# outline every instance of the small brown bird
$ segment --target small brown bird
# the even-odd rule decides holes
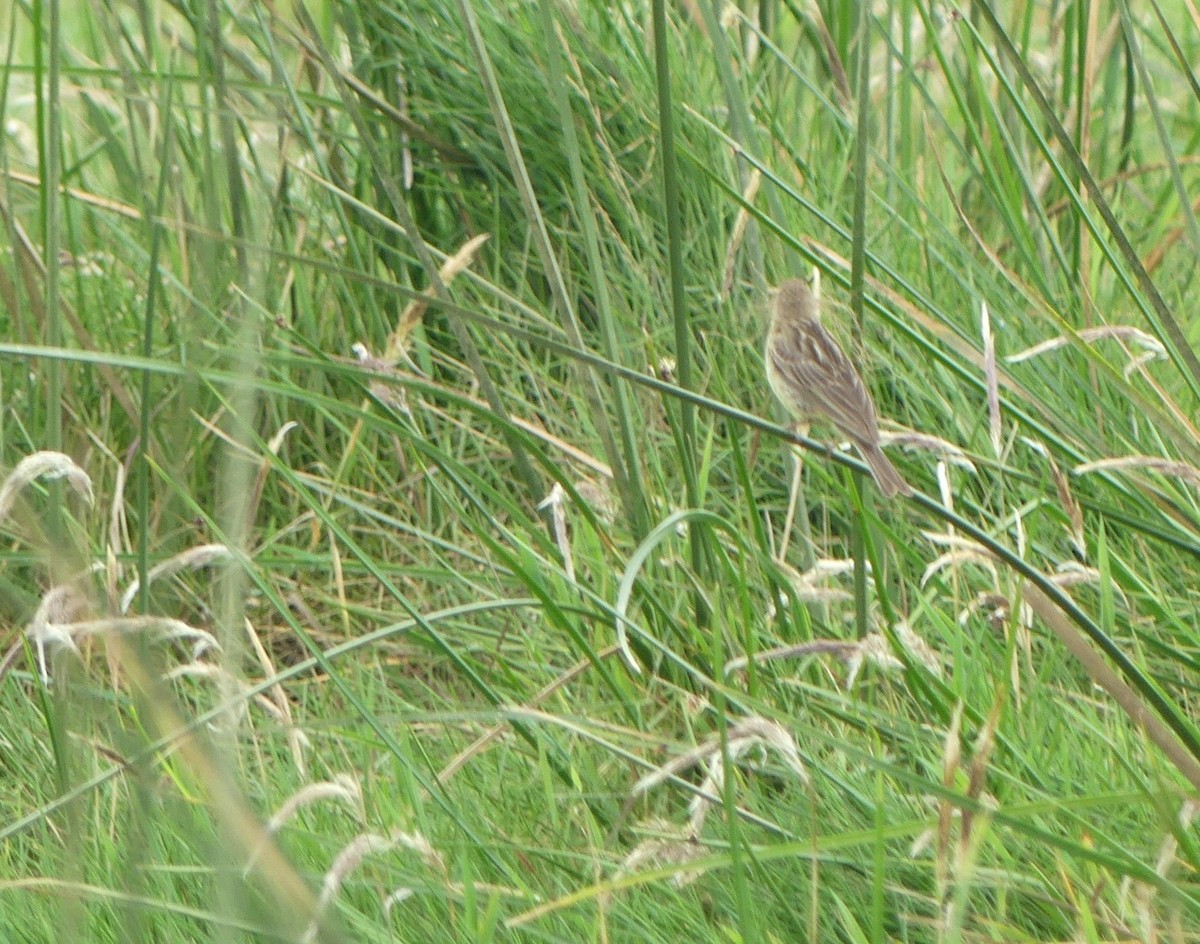
[[[766,376],[777,398],[800,422],[825,419],[852,441],[871,470],[880,489],[886,497],[912,494],[912,489],[880,449],[877,419],[873,401],[856,369],[830,333],[820,323],[817,302],[804,281],[793,279],[782,283],[775,293],[765,355]]]

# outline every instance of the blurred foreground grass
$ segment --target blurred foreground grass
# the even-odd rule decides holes
[[[0,932],[5,940],[552,940],[727,941],[1194,940],[1200,923],[1195,831],[1198,508],[1196,323],[1188,305],[1200,235],[1193,210],[1200,36],[1183,11],[1105,3],[955,7],[915,3],[681,4],[655,42],[653,8],[599,4],[230,4],[2,4],[0,346],[3,566],[6,717],[0,733]],[[793,458],[761,372],[766,286],[817,269],[826,312],[856,353],[886,424],[890,455],[924,497],[890,505],[824,447],[805,454],[801,512],[785,538]],[[854,586],[856,544],[871,574]]]

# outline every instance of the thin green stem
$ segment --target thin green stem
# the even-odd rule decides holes
[[[853,212],[850,292],[855,339],[861,346],[865,307],[865,272],[867,229],[866,223],[871,125],[870,118],[870,32],[871,16],[869,3],[859,3],[860,19],[858,26],[857,124],[855,154],[855,183]],[[865,529],[868,525],[866,515],[858,515],[855,520],[852,547],[854,571],[855,618],[858,638],[864,639],[870,632],[869,603],[867,598]],[[856,472],[852,476],[854,489],[865,502],[869,501],[862,474]],[[883,574],[876,574],[876,580],[882,580]]]
[[[666,220],[669,282],[671,289],[671,307],[674,329],[676,372],[681,388],[691,391],[695,389],[692,355],[693,340],[684,285],[683,238],[674,123],[674,110],[665,0],[653,0],[652,12],[663,191],[663,210]],[[686,502],[692,509],[701,506],[697,470],[697,443],[694,407],[685,400],[678,404],[680,420],[680,443],[679,458],[684,476]],[[699,525],[690,531],[690,547],[691,565],[698,578],[703,582],[705,533]],[[707,624],[708,608],[702,593],[693,594],[696,621],[702,625]]]
[[[161,285],[159,270],[163,228],[160,222],[165,204],[168,182],[173,178],[172,159],[174,148],[174,62],[172,58],[160,111],[160,123],[163,135],[158,184],[153,202],[147,202],[144,213],[150,233],[145,306],[144,310],[142,355],[148,362],[154,359],[154,326],[157,318]],[[150,520],[150,490],[151,470],[149,464],[151,436],[151,423],[155,402],[152,396],[152,374],[143,370],[141,379],[140,427],[133,467],[136,477],[135,502],[138,513],[137,524],[137,564],[139,579],[138,609],[143,613],[149,612],[149,555],[152,539]]]

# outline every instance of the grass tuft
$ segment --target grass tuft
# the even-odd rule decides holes
[[[0,5],[0,321],[0,509],[5,707],[0,848],[0,940],[695,940],[1192,940],[1200,929],[1200,848],[1192,835],[1200,777],[1196,576],[1200,569],[1200,366],[1187,306],[1196,244],[1197,38],[1187,10],[1166,5],[974,5],[967,15],[922,2],[578,5],[476,2],[94,5],[58,2]],[[881,413],[884,445],[917,494],[887,503],[862,486],[864,467],[822,428],[802,436],[777,423],[761,363],[768,285],[811,271]]]

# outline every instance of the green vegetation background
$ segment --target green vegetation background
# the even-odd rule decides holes
[[[533,3],[78,3],[0,2],[0,465],[15,473],[0,490],[0,602],[5,618],[0,767],[0,938],[7,941],[1190,941],[1200,934],[1197,732],[1200,366],[1194,313],[1200,23],[1192,4],[835,2]],[[889,454],[921,495],[884,503],[826,429],[796,439],[772,402],[760,365],[768,285],[816,271],[826,314],[862,367],[884,421]],[[799,494],[789,438],[806,450]]]

